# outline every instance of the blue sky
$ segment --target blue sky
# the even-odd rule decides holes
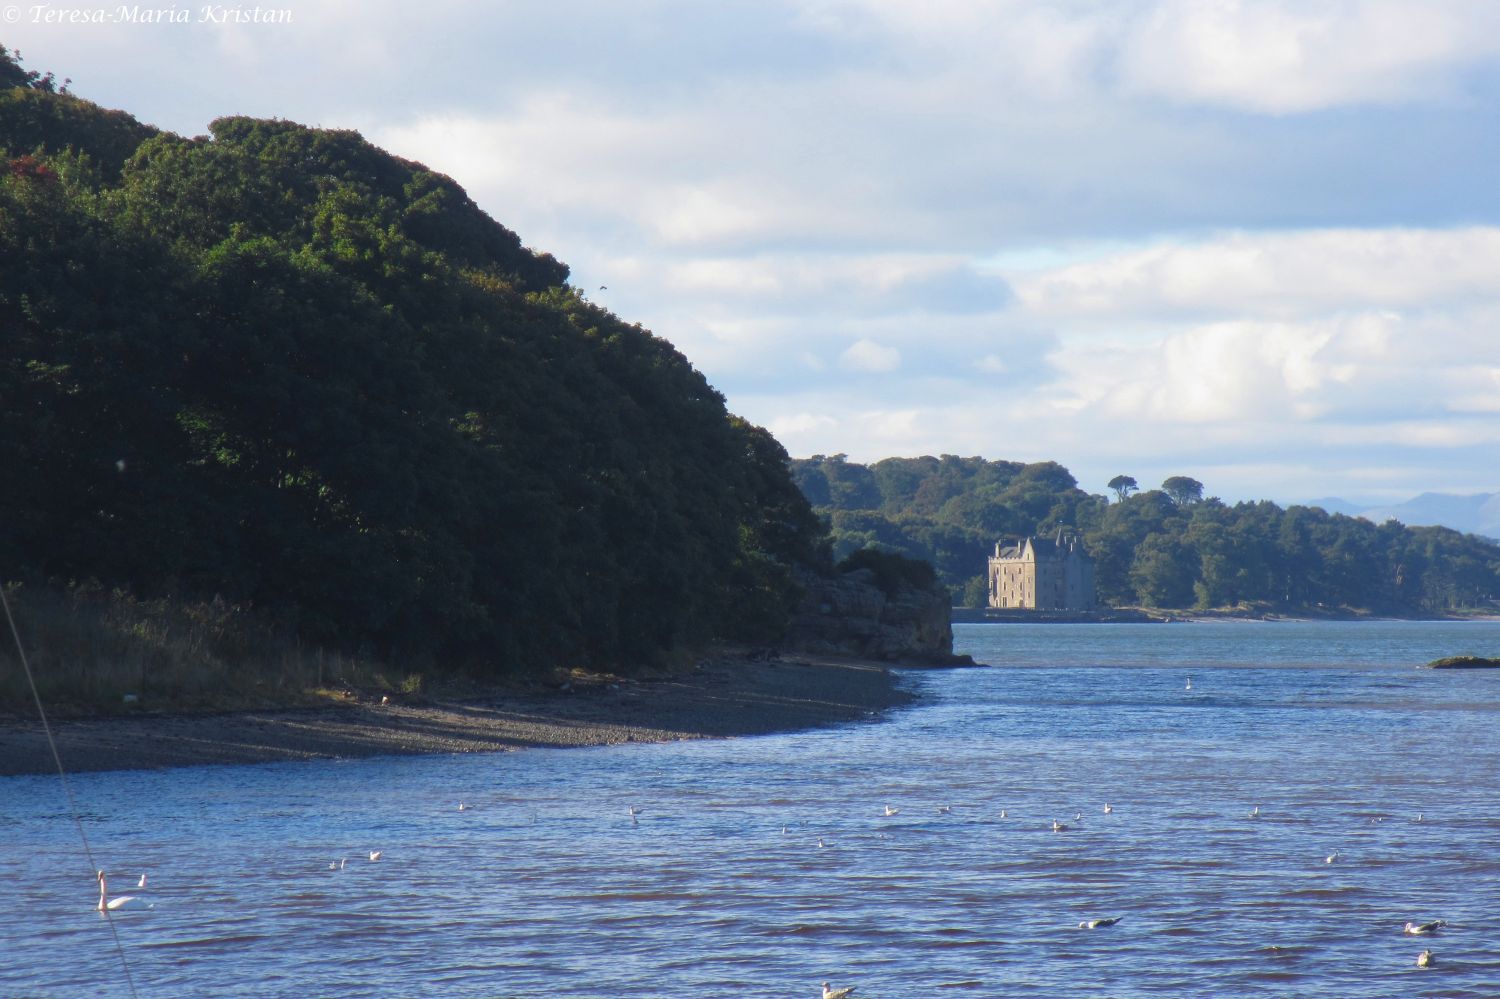
[[[1149,485],[1187,473],[1224,498],[1399,500],[1422,491],[1500,492],[1500,5],[1484,0],[1120,0],[1113,2],[810,0],[501,3],[270,0],[291,23],[206,23],[200,6],[176,6],[192,23],[70,23],[58,12],[119,12],[117,5],[0,3],[0,41],[24,53],[27,66],[72,77],[79,94],[190,136],[221,114],[254,114],[359,130],[375,143],[452,175],[497,219],[566,262],[592,300],[671,339],[745,416],[770,428],[794,455],[843,452],[858,460],[932,452],[1062,462],[1093,492],[1118,472]]]

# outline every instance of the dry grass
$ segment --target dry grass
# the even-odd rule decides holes
[[[49,715],[86,715],[144,711],[209,711],[337,703],[384,691],[412,697],[423,693],[423,674],[398,672],[381,663],[307,647],[292,636],[277,634],[241,607],[219,601],[191,603],[171,600],[138,600],[124,593],[77,586],[69,590],[11,583],[5,589],[41,697]],[[0,711],[30,716],[36,710],[10,634],[0,634]]]

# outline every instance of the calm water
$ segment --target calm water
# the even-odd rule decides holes
[[[114,918],[140,996],[815,996],[822,979],[860,986],[860,996],[1182,995],[1500,996],[1500,674],[1415,671],[1414,664],[1457,652],[1500,654],[1500,622],[1442,623],[959,626],[958,646],[997,668],[908,674],[926,700],[886,719],[822,732],[724,742],[75,776],[72,784],[99,864],[123,877],[147,871],[154,910]],[[110,928],[93,909],[97,891],[56,778],[0,778],[0,996],[127,996]],[[1403,922],[1444,917],[1450,926],[1433,938],[1403,937]],[[1079,930],[1080,919],[1123,915],[1111,929]],[[1424,946],[1438,955],[1435,969],[1414,968]],[[1074,828],[1051,833],[1054,816]]]

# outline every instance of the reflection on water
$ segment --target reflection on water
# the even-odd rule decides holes
[[[727,742],[76,776],[72,781],[97,858],[126,885],[145,870],[155,910],[116,921],[141,996],[473,995],[574,996],[814,996],[825,978],[872,996],[1031,995],[1044,988],[1098,995],[1492,995],[1500,993],[1500,945],[1490,924],[1500,912],[1500,748],[1495,741],[1500,675],[1412,670],[1437,655],[1500,650],[1500,623],[1379,623],[1113,626],[959,626],[959,645],[996,669],[908,674],[927,698],[885,720],[821,732]],[[0,898],[10,913],[0,958],[0,995],[126,996],[110,930],[93,910],[97,890],[55,778],[0,779]],[[1402,923],[1443,917],[1450,925],[1433,937],[1403,937]],[[1119,916],[1117,926],[1080,930],[1080,920]],[[1430,946],[1439,964],[1419,971],[1414,958]]]

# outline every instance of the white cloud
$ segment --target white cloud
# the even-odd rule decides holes
[[[1446,99],[1457,92],[1459,73],[1500,52],[1500,8],[1483,0],[1429,0],[1420,4],[1401,0],[1163,0],[1152,5],[1129,28],[1119,53],[1119,75],[1124,91],[1188,103],[1219,104],[1250,111],[1283,114],[1362,104],[1386,105]]]
[[[901,354],[896,348],[885,346],[870,340],[859,340],[846,349],[840,356],[840,365],[848,370],[871,373],[887,373],[895,371],[901,364]]]
[[[1355,308],[1416,308],[1481,300],[1500,301],[1500,226],[1476,226],[1445,230],[1387,229],[1342,229],[1265,233],[1232,232],[1204,241],[1178,242],[1015,278],[1016,296],[1029,311],[1050,317],[1103,315],[1116,322],[1126,316],[1162,318],[1176,313],[1207,314],[1239,313],[1264,317],[1289,316]]]

